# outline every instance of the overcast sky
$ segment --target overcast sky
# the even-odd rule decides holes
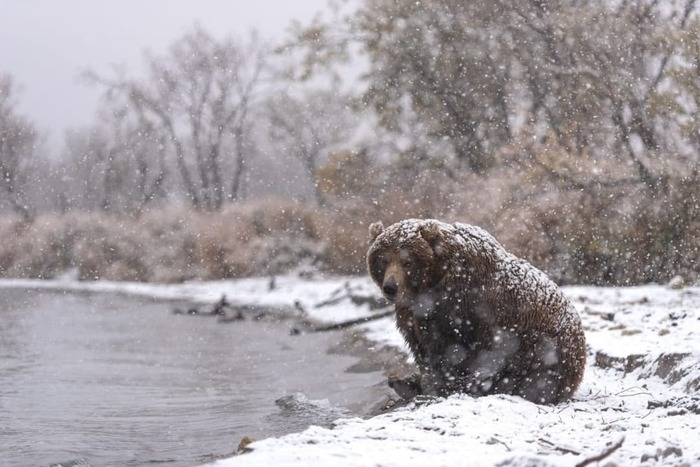
[[[17,99],[20,111],[31,119],[44,131],[50,131],[50,143],[60,143],[65,129],[90,123],[93,118],[99,93],[97,89],[85,86],[77,78],[79,73],[88,68],[107,74],[113,64],[122,64],[135,71],[142,65],[142,51],[147,48],[157,53],[163,53],[169,44],[191,29],[196,22],[219,38],[231,34],[244,36],[255,27],[264,38],[278,39],[283,37],[292,18],[307,21],[326,6],[327,0],[0,0],[0,73],[11,73],[20,89]]]

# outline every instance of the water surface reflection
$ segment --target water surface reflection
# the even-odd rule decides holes
[[[260,438],[299,429],[297,418],[281,416],[273,400],[299,390],[311,398],[322,398],[360,412],[383,395],[382,377],[379,373],[349,374],[342,371],[356,361],[350,357],[326,354],[339,338],[338,334],[289,335],[290,323],[253,323],[248,321],[222,324],[211,318],[172,315],[170,304],[111,294],[80,294],[0,288],[0,450],[5,465],[45,465],[80,458],[92,465],[139,465],[164,461],[173,466],[197,464],[208,454],[222,455],[231,452],[243,435]]]

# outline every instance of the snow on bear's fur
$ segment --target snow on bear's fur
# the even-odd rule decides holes
[[[536,403],[557,403],[570,397],[580,384],[585,368],[586,350],[584,333],[577,312],[554,283],[540,270],[507,252],[491,235],[481,228],[461,223],[449,224],[434,220],[407,219],[385,228],[380,222],[370,225],[370,245],[367,255],[368,271],[387,299],[395,305],[397,326],[406,340],[421,373],[405,380],[393,380],[389,383],[402,397],[409,398],[419,394],[442,396],[457,392],[478,396],[497,393],[518,395]]]

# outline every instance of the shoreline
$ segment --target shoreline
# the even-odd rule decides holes
[[[284,465],[458,465],[469,459],[470,465],[487,466],[501,464],[549,466],[582,463],[606,453],[604,462],[683,465],[700,464],[700,448],[693,438],[700,421],[700,286],[673,289],[659,285],[628,287],[569,286],[561,288],[581,315],[588,342],[588,363],[582,385],[572,399],[555,406],[536,405],[516,397],[498,395],[478,398],[456,395],[423,403],[414,402],[369,416],[338,419],[330,429],[316,426],[283,436],[258,440],[244,447],[245,455],[201,461],[217,467]],[[296,317],[331,324],[374,315],[368,304],[358,306],[348,297],[353,293],[375,294],[367,278],[345,278],[305,279],[286,277],[276,280],[276,289],[268,289],[269,280],[263,279],[177,285],[107,284],[75,285],[70,287],[94,291],[120,291],[159,298],[176,298],[212,304],[224,294],[234,303],[294,310],[299,306],[305,313],[296,312]],[[401,337],[389,316],[343,331],[343,340],[328,352],[346,352],[360,360],[345,371],[382,369],[386,375],[397,361],[401,371],[410,369]]]
[[[344,371],[351,373],[381,371],[384,376],[384,388],[385,396],[382,401],[373,404],[372,409],[361,418],[370,418],[390,411],[404,403],[388,385],[388,378],[393,375],[407,375],[416,370],[416,366],[409,362],[408,355],[400,349],[389,345],[379,346],[368,339],[366,335],[360,330],[344,330],[343,335],[343,341],[328,351],[358,358],[358,362]]]
[[[79,283],[67,288],[60,288],[52,284],[44,288],[36,284],[14,284],[1,288],[8,310],[14,310],[19,322],[24,322],[22,316],[35,316],[35,307],[26,304],[47,303],[86,303],[86,308],[65,322],[67,332],[84,318],[91,320],[93,315],[110,316],[115,322],[132,323],[131,313],[136,313],[146,322],[139,329],[153,328],[153,332],[164,336],[173,334],[164,330],[173,326],[177,329],[208,330],[208,334],[195,333],[206,339],[223,334],[231,335],[230,343],[247,336],[260,334],[259,341],[268,343],[259,350],[278,348],[283,353],[267,352],[265,360],[250,360],[249,367],[276,365],[280,372],[292,371],[296,376],[264,372],[268,376],[260,381],[272,390],[248,396],[267,415],[244,428],[237,413],[221,412],[226,418],[234,414],[235,429],[212,449],[208,443],[201,451],[194,446],[192,459],[177,449],[180,465],[193,465],[230,456],[241,439],[247,436],[259,440],[301,431],[315,424],[330,426],[337,417],[367,417],[378,410],[385,400],[384,374],[376,361],[369,362],[370,352],[362,359],[358,353],[362,345],[356,332],[343,330],[296,335],[290,331],[309,321],[284,309],[240,306],[224,310],[231,319],[211,312],[221,305],[172,297],[160,298],[79,287]],[[99,452],[107,454],[113,450],[107,442],[102,446],[90,442],[83,453],[85,460],[99,458]],[[39,308],[56,320],[64,320],[61,307]],[[191,426],[193,437],[205,437],[210,424]],[[207,399],[189,404],[192,411],[205,410]],[[146,341],[142,341],[147,352],[158,354],[160,347],[149,346]],[[54,449],[70,449],[74,440],[67,439],[65,445],[53,445]],[[238,347],[233,345],[226,354],[234,359]],[[158,307],[155,314],[137,312],[150,307]],[[88,374],[99,374],[99,369],[86,366]],[[221,424],[227,424],[225,417],[212,424],[221,429]],[[92,346],[89,354],[81,354],[88,360],[97,346]],[[241,395],[234,391],[227,398],[236,399]],[[34,456],[41,453],[41,449],[25,454]],[[112,306],[115,312],[99,313]],[[54,460],[64,460],[70,456],[58,456]],[[177,349],[187,347],[186,340],[183,345],[177,344]],[[290,353],[299,356],[289,361]],[[30,314],[22,314],[25,306]],[[100,336],[99,331],[88,334]],[[274,328],[274,334],[265,331]],[[65,373],[62,379],[70,381]],[[221,362],[228,358],[222,354]],[[331,402],[323,402],[326,396]],[[20,301],[13,305],[12,299]],[[48,330],[50,339],[53,331]],[[352,349],[351,342],[357,343]],[[262,336],[272,336],[271,340]]]
[[[217,467],[279,465],[426,465],[458,465],[468,459],[471,466],[504,464],[548,466],[595,462],[601,459],[618,464],[659,462],[675,465],[700,463],[700,451],[691,434],[700,421],[700,346],[694,337],[700,329],[700,286],[676,290],[656,285],[624,288],[565,287],[564,291],[581,315],[589,341],[588,362],[584,382],[572,399],[554,406],[537,405],[513,396],[496,395],[479,398],[457,395],[442,399],[408,402],[355,419],[340,419],[329,429],[311,427],[299,433],[259,441],[247,446],[243,454],[211,464]],[[406,356],[387,333],[394,329],[393,320],[383,320],[349,330],[339,350],[360,357],[359,368],[381,368],[386,375],[398,361],[403,371],[411,371]]]

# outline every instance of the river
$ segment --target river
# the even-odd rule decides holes
[[[298,431],[312,424],[327,424],[343,410],[349,415],[364,415],[383,397],[385,376],[378,372],[359,373],[344,371],[358,361],[353,357],[328,352],[343,338],[339,332],[290,335],[291,321],[218,323],[215,318],[172,314],[173,304],[117,294],[93,294],[0,288],[0,464],[11,466],[46,466],[62,463],[97,466],[164,464],[170,466],[192,466],[232,452],[244,435],[257,439]],[[306,410],[293,404],[275,404],[276,398],[302,393],[311,400],[328,399],[329,406]]]

